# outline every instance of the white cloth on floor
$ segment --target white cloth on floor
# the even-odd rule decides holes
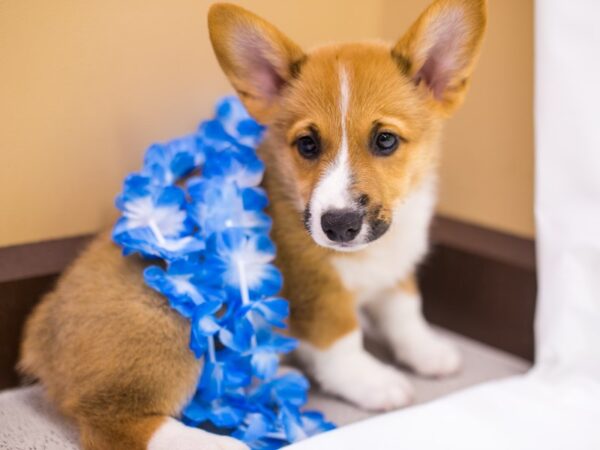
[[[79,450],[78,435],[74,425],[62,416],[56,410],[44,397],[39,386],[23,388],[7,391],[0,393],[0,450]]]

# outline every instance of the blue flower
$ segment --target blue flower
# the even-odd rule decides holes
[[[188,207],[189,215],[200,228],[203,236],[207,237],[214,233],[223,231],[229,228],[244,228],[254,232],[267,232],[271,226],[271,219],[258,206],[263,203],[260,190],[255,189],[241,191],[238,187],[223,180],[214,178],[209,180],[205,179],[192,179],[188,185],[188,189],[192,202]],[[247,191],[246,196],[241,195]]]
[[[216,153],[209,158],[204,166],[203,177],[208,178],[222,178],[228,183],[235,183],[239,188],[259,186],[264,173],[264,163],[259,159],[255,155],[251,149],[243,148],[239,149],[229,148],[229,149]]]
[[[135,174],[130,176],[126,179],[123,193],[116,199],[117,206],[123,211],[123,215],[118,221],[113,230],[113,240],[123,246],[126,254],[138,251],[145,255],[158,257],[171,258],[188,253],[200,251],[204,248],[204,243],[191,235],[194,226],[193,222],[187,215],[186,210],[187,204],[183,190],[175,186],[162,186],[154,184],[149,177]]]
[[[191,332],[190,347],[196,356],[199,358],[211,347],[212,352],[214,352],[214,343],[213,336],[220,331],[221,327],[214,315],[223,307],[222,301],[211,301],[202,303],[194,309],[191,325]]]
[[[167,238],[159,240],[154,232],[148,228],[139,228],[135,229],[116,232],[116,228],[113,234],[113,240],[123,247],[123,254],[127,255],[138,252],[146,257],[153,258],[162,258],[167,260],[171,260],[175,259],[204,250],[205,246],[204,241],[199,239],[195,236],[187,236],[179,238]]]
[[[281,448],[289,443],[286,437],[283,427],[277,424],[277,416],[267,411],[249,412],[232,436],[244,442],[254,450],[273,450]]]
[[[217,118],[222,125],[227,134],[242,144],[253,148],[257,146],[262,138],[265,128],[251,118],[237,97],[231,96],[222,99],[217,105],[216,112]]]
[[[154,181],[163,185],[173,185],[177,180],[186,175],[195,167],[204,163],[205,157],[199,138],[196,134],[185,136],[185,137],[173,140],[164,144],[154,144],[147,150],[144,160],[144,167],[142,173],[152,178]]]
[[[261,211],[268,206],[268,198],[266,192],[262,188],[256,187],[245,187],[241,192],[244,208],[245,210],[252,211]]]
[[[253,344],[258,344],[257,332],[261,330],[266,337],[267,333],[271,326],[282,328],[286,327],[284,320],[289,316],[289,306],[287,301],[281,298],[266,298],[264,299],[254,300],[240,309],[229,319],[221,330],[219,336],[221,343],[227,347],[238,352],[244,353],[250,351]],[[257,354],[255,359],[257,367],[262,356],[267,357],[267,355],[260,355],[261,350],[269,354],[273,352],[273,345],[268,347],[256,348],[251,352]],[[263,338],[263,342],[267,338]],[[263,373],[266,371],[259,371]]]
[[[240,352],[246,352],[250,350],[255,336],[252,323],[245,317],[239,317],[236,313],[220,331],[219,338],[222,344],[228,348]]]
[[[185,194],[182,189],[174,186],[161,187],[152,185],[148,178],[140,175],[132,175],[126,179],[124,192],[117,200],[117,205],[123,212],[123,216],[116,225],[116,229],[120,231],[142,228],[149,228],[159,236],[163,238],[180,237],[190,232],[192,224],[187,217],[185,206]]]
[[[229,359],[220,354],[219,361],[205,361],[202,373],[198,387],[198,391],[202,398],[206,400],[213,400],[222,397],[225,392],[229,390],[234,390],[248,384],[251,379],[250,374],[244,370],[244,366],[236,361],[237,355]]]
[[[256,333],[256,345],[253,345],[249,352],[251,355],[251,365],[253,373],[256,377],[264,380],[271,379],[277,372],[279,365],[279,355],[290,352],[296,349],[298,343],[295,339],[280,335],[268,329],[263,329]]]
[[[305,377],[295,372],[289,372],[260,386],[249,398],[248,403],[254,405],[254,410],[248,414],[234,435],[248,444],[254,449],[272,449],[279,448],[285,444],[298,441],[322,432],[333,429],[334,425],[326,421],[319,412],[308,412],[302,413],[299,408],[306,403],[309,384]],[[276,412],[277,417],[273,418],[273,411]]]
[[[236,435],[237,438],[245,442],[251,442],[256,441],[266,436],[272,429],[272,418],[268,417],[264,414],[259,412],[252,412],[247,414],[239,431]]]
[[[258,346],[252,349],[251,365],[253,375],[263,380],[271,378],[275,375],[279,367],[279,355],[275,349]]]
[[[214,154],[225,150],[232,151],[236,151],[241,147],[246,147],[236,141],[233,137],[229,135],[223,127],[222,123],[215,119],[201,122],[198,128],[198,134],[202,146],[208,154],[214,155]]]
[[[229,428],[235,427],[241,423],[247,412],[231,403],[227,397],[207,401],[197,396],[195,396],[190,403],[186,406],[182,412],[182,419],[187,425],[194,426],[198,426],[204,422],[209,421],[218,427]]]
[[[220,151],[233,148],[236,149],[244,148],[253,149],[258,145],[262,138],[265,128],[252,119],[247,113],[239,100],[234,97],[229,97],[222,100],[217,106],[215,119],[203,122],[199,127],[198,134],[201,138],[202,144],[207,148],[211,148],[216,151]]]
[[[274,339],[270,331],[270,327],[286,328],[285,320],[289,314],[289,306],[287,301],[281,298],[267,298],[253,301],[242,308],[228,320],[226,324],[220,331],[219,336],[220,340],[226,347],[242,353],[251,352],[256,365],[260,366],[261,357],[266,358],[277,351],[288,352],[290,347],[295,346],[295,341],[286,339]],[[271,370],[258,370],[262,373],[271,373]],[[258,347],[252,349],[253,344]]]
[[[255,152],[265,129],[251,118],[237,99],[231,96],[218,104],[215,118],[202,123],[195,134],[152,146],[147,150],[142,171],[126,178],[123,191],[115,202],[123,214],[113,229],[113,240],[122,247],[124,254],[138,252],[144,256],[162,260],[160,265],[148,267],[144,272],[145,283],[167,298],[170,306],[190,321],[190,348],[196,357],[203,360],[203,368],[193,397],[182,413],[182,421],[194,427],[207,421],[247,443],[254,450],[274,450],[332,427],[320,414],[300,412],[307,399],[308,381],[302,376],[291,372],[277,378],[280,354],[292,351],[298,343],[295,339],[278,334],[275,329],[285,327],[289,311],[288,302],[275,296],[282,287],[281,273],[274,267],[275,248],[268,236],[272,221],[264,210],[268,204],[267,194],[259,187],[265,167]]]
[[[283,424],[287,438],[291,442],[297,442],[308,438],[312,436],[335,428],[335,426],[324,419],[323,415],[317,412],[311,412],[301,413],[297,407],[282,407],[279,412],[279,419]]]
[[[159,267],[153,266],[146,268],[144,272],[144,279],[148,285],[168,298],[171,306],[186,318],[191,318],[196,307],[206,302],[224,302],[223,291],[211,285],[211,280],[203,265],[199,261],[177,260],[170,264],[166,271]]]
[[[280,328],[286,328],[285,320],[289,315],[289,305],[288,301],[282,298],[273,297],[256,300],[245,306],[240,312],[240,316],[248,318],[253,325],[254,329],[257,331],[267,325]]]
[[[221,233],[215,233],[207,243],[207,263],[217,268],[221,274],[223,284],[228,293],[236,298],[247,294],[248,298],[243,300],[248,301],[252,299],[275,295],[282,287],[282,278],[280,272],[271,263],[275,256],[275,248],[268,236],[260,234],[247,235],[241,229],[229,229]]]
[[[286,405],[293,405],[298,407],[304,405],[307,400],[307,393],[309,386],[308,380],[302,375],[293,371],[291,371],[281,376],[263,384],[252,393],[251,397],[251,401],[260,404],[275,406],[280,407]]]

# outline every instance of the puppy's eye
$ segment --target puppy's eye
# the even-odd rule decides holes
[[[303,158],[310,159],[314,159],[318,157],[320,153],[320,146],[317,138],[306,135],[308,136],[303,136],[297,139],[296,144],[298,151]]]
[[[387,156],[392,154],[398,147],[400,143],[400,138],[395,134],[388,132],[380,132],[376,134],[372,147],[372,150],[376,155],[381,156]]]

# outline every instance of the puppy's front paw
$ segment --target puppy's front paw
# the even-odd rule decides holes
[[[409,380],[399,371],[372,358],[372,360],[357,361],[355,365],[347,367],[345,376],[339,376],[335,388],[331,387],[331,391],[349,400],[364,409],[375,411],[388,411],[400,408],[411,404],[414,399],[414,390]]]
[[[356,332],[341,339],[328,350],[319,350],[301,343],[300,350],[300,356],[305,361],[324,391],[333,394],[349,401],[364,409],[376,411],[386,411],[396,409],[412,403],[414,394],[412,386],[406,377],[396,369],[381,362],[375,358],[363,348],[360,334]]]
[[[418,374],[430,377],[442,377],[452,375],[458,372],[462,365],[462,358],[458,350],[453,344],[443,337],[439,336],[432,331],[427,332],[406,340],[395,349],[396,356],[399,361],[407,364]]]

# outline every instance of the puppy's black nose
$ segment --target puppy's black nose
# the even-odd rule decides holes
[[[331,241],[340,242],[351,242],[359,233],[362,226],[362,214],[351,210],[343,209],[329,211],[322,215],[321,220],[322,229]]]

